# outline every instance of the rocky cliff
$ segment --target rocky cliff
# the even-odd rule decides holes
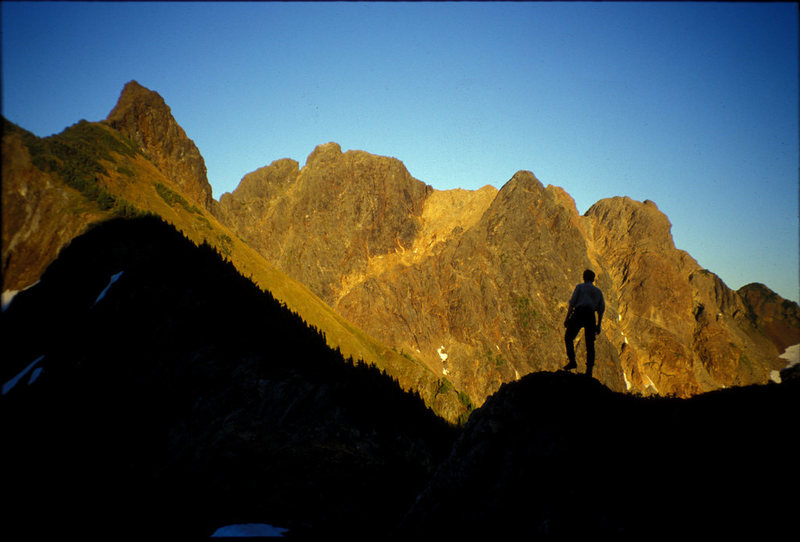
[[[194,142],[188,138],[183,129],[172,116],[171,110],[160,95],[135,81],[131,81],[125,85],[117,103],[106,119],[109,125],[136,143],[158,168],[194,202],[209,210],[212,204],[212,189],[208,181],[205,163]]]
[[[594,375],[614,390],[685,397],[722,387],[766,381],[786,364],[778,357],[786,346],[771,339],[740,295],[674,245],[669,221],[653,202],[617,197],[600,201],[580,217],[571,198],[561,187],[545,186],[530,172],[520,171],[499,190],[489,187],[476,191],[437,191],[412,178],[398,160],[354,151],[343,153],[337,144],[318,146],[301,169],[296,162],[281,160],[246,176],[238,189],[221,197],[219,217],[242,235],[270,261],[311,288],[348,320],[447,378],[479,404],[502,385],[532,371],[557,369],[565,363],[562,326],[570,294],[585,268],[592,268],[608,302]],[[784,312],[774,315],[785,342],[800,343],[800,326]]]
[[[197,244],[208,243],[232,261],[237,269],[299,314],[308,324],[322,332],[330,345],[346,356],[372,364],[396,378],[405,390],[416,391],[437,414],[453,423],[468,416],[471,407],[452,385],[443,385],[439,376],[422,364],[376,340],[346,320],[305,286],[274,267],[245,241],[246,235],[238,235],[219,222],[205,206],[185,190],[206,184],[204,173],[200,183],[181,184],[181,179],[191,179],[191,175],[177,176],[169,172],[186,171],[188,152],[160,152],[165,149],[195,148],[182,134],[158,95],[134,83],[129,83],[108,122],[79,122],[56,135],[42,139],[4,120],[2,165],[3,283],[3,308],[12,301],[16,293],[36,283],[61,250],[90,225],[117,217],[134,217],[152,213],[171,223]],[[117,123],[120,118],[142,123],[146,130],[139,130],[140,142],[134,141],[137,131]],[[376,245],[387,242],[376,233]],[[219,211],[219,204],[212,200],[212,207]],[[130,137],[113,126],[132,133]],[[325,153],[320,153],[319,160],[326,161]],[[260,183],[254,182],[252,189],[257,190]]]
[[[384,255],[409,249],[420,230],[422,203],[431,189],[411,176],[400,161],[355,151],[342,153],[339,144],[329,143],[317,147],[309,156],[301,171],[295,161],[281,160],[245,176],[237,190],[220,198],[221,215],[230,223],[237,225],[237,231],[263,254],[269,254],[272,262],[307,285],[332,306],[349,281],[365,274],[369,261]]]
[[[532,172],[520,171],[499,188],[439,191],[412,177],[399,160],[358,151],[344,151],[334,142],[316,147],[302,167],[295,160],[281,159],[245,176],[235,191],[212,201],[202,158],[158,94],[130,81],[105,122],[81,122],[52,137],[40,139],[7,123],[3,140],[3,289],[13,291],[32,285],[61,247],[93,221],[148,212],[167,218],[197,243],[206,240],[233,260],[239,269],[299,312],[348,355],[377,362],[452,420],[462,417],[502,385],[534,371],[554,370],[564,365],[563,324],[568,299],[584,268],[594,268],[607,304],[594,375],[613,390],[686,397],[722,387],[766,381],[787,363],[779,357],[788,346],[800,343],[800,321],[797,304],[780,299],[765,287],[746,287],[736,293],[673,243],[668,219],[653,202],[616,197],[597,202],[582,217],[563,188],[542,185]],[[458,403],[441,403],[454,389],[464,391]],[[578,359],[582,370],[583,346],[579,338]]]

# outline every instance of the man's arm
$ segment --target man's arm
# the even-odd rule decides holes
[[[600,335],[601,329],[601,323],[605,308],[604,298],[601,293],[600,297],[600,301],[599,305],[597,309],[598,318],[597,319],[596,334]]]
[[[574,306],[577,296],[578,288],[576,287],[569,301],[567,313],[564,322],[564,327],[567,327],[569,321],[571,317],[574,310]]]

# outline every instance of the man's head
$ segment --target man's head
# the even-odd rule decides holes
[[[583,274],[583,278],[584,282],[589,282],[593,283],[595,279],[595,274],[592,270],[586,269]]]

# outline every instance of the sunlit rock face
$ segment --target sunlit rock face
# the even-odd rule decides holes
[[[139,145],[156,166],[194,202],[207,209],[212,207],[212,189],[207,179],[207,173],[204,160],[196,146],[173,117],[170,108],[159,94],[144,87],[135,81],[131,81],[125,85],[116,105],[105,120],[108,124]]]
[[[101,212],[87,204],[79,192],[64,185],[60,178],[51,172],[43,171],[34,164],[30,153],[23,139],[25,132],[7,124],[4,128],[2,143],[2,275],[2,288],[4,292],[24,289],[37,281],[46,267],[53,261],[61,248],[83,231],[88,224],[102,216]]]
[[[61,248],[93,222],[126,212],[126,202],[180,224],[197,239],[223,239],[226,249],[239,242],[303,285],[347,321],[356,336],[377,339],[400,362],[415,370],[396,372],[432,398],[442,389],[463,390],[462,404],[478,406],[503,384],[537,370],[555,371],[566,363],[563,339],[567,302],[584,269],[593,269],[607,302],[599,340],[594,376],[613,390],[642,394],[689,396],[714,389],[770,380],[787,365],[780,355],[791,345],[800,343],[799,308],[762,286],[751,285],[735,292],[673,243],[669,220],[653,202],[617,197],[600,200],[581,216],[568,192],[559,187],[543,185],[531,171],[519,171],[498,189],[488,185],[478,190],[436,190],[411,175],[399,159],[350,150],[345,152],[334,142],[318,145],[303,164],[283,158],[246,175],[236,190],[213,201],[202,157],[159,95],[133,81],[126,85],[115,107],[103,123],[80,123],[51,138],[39,139],[17,128],[3,132],[3,290],[10,293],[34,283]],[[71,186],[64,166],[76,148],[83,154],[69,166],[90,164],[90,182]],[[584,339],[577,339],[579,370],[583,370]],[[428,377],[424,386],[416,375],[422,367]]]
[[[768,381],[770,372],[782,368],[780,341],[771,340],[740,296],[673,243],[670,222],[653,202],[617,197],[598,201],[582,217],[563,188],[543,185],[530,171],[520,171],[499,189],[437,191],[412,178],[399,160],[358,152],[342,153],[339,144],[329,143],[315,148],[302,169],[295,161],[279,160],[244,177],[238,189],[220,199],[220,218],[234,228],[274,264],[309,287],[353,323],[452,381],[478,404],[504,384],[536,370],[554,370],[565,364],[563,325],[568,300],[584,269],[594,269],[607,304],[594,375],[612,389],[647,394],[687,396],[722,387]],[[777,319],[789,335],[800,333],[800,326],[782,311]],[[579,360],[584,348],[579,338]]]

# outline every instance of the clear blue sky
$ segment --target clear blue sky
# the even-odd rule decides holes
[[[783,296],[797,301],[800,294],[798,222],[798,7],[793,3],[272,3],[18,3],[2,1],[2,112],[8,119],[43,137],[83,119],[102,120],[112,109],[124,84],[133,79],[161,94],[204,157],[215,198],[235,188],[243,175],[284,156],[303,162],[317,144],[335,140],[344,148],[400,158],[413,176],[439,189],[502,186],[518,169],[532,170],[543,183],[562,186],[574,197],[581,214],[598,199],[620,195],[653,200],[670,219],[675,243],[735,289],[749,282],[763,282]]]

